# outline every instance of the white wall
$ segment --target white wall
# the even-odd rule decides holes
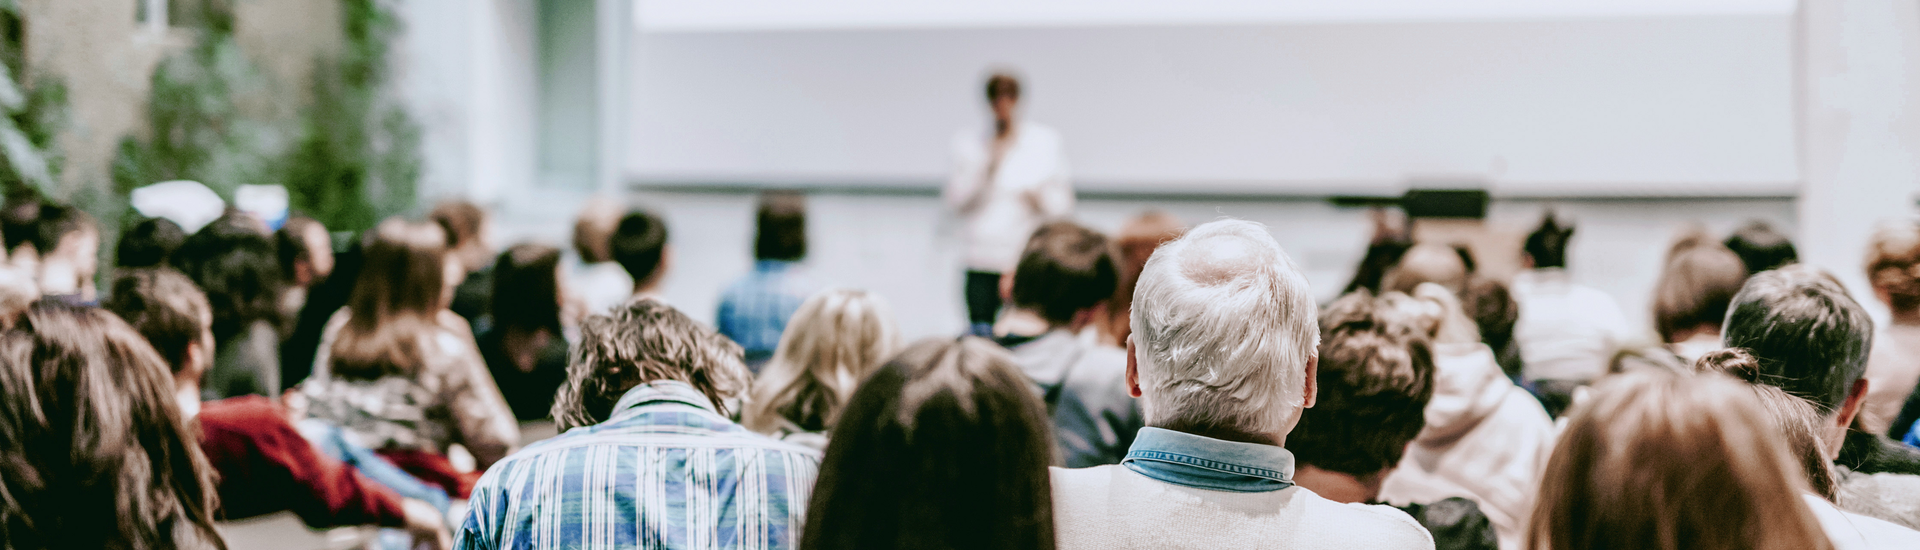
[[[405,28],[394,50],[397,82],[410,111],[423,128],[424,171],[419,192],[424,199],[459,196],[490,203],[528,186],[536,179],[535,30],[535,0],[411,0],[396,3]]]
[[[984,113],[979,87],[985,69],[1014,66],[1027,76],[1030,115],[1063,130],[1081,188],[1329,193],[1389,192],[1411,175],[1466,175],[1488,179],[1508,194],[1786,194],[1797,180],[1790,14],[1368,23],[642,32],[631,41],[627,173],[640,181],[932,185],[947,171],[947,144],[955,129],[980,123]]]

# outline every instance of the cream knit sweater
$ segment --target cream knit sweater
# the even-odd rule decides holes
[[[1054,468],[1052,474],[1057,545],[1060,550],[1099,549],[1227,549],[1250,548],[1291,549],[1434,549],[1434,544],[1426,530],[1406,514],[1392,507],[1336,503],[1298,486],[1278,491],[1242,493],[1191,488],[1162,482],[1116,465],[1071,470]]]

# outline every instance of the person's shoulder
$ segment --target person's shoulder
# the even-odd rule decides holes
[[[1049,470],[1056,506],[1062,502],[1062,498],[1092,492],[1104,491],[1114,485],[1117,476],[1125,472],[1124,467],[1119,465],[1103,465],[1084,468],[1049,467]]]
[[[1350,537],[1355,547],[1376,548],[1433,548],[1433,542],[1427,530],[1405,511],[1386,505],[1334,502],[1301,487],[1293,502],[1301,508],[1302,525],[1310,525],[1324,532],[1338,532]]]
[[[266,397],[255,395],[246,395],[205,402],[197,418],[203,426],[218,426],[229,429],[248,429],[274,424],[285,424],[286,420],[280,413],[278,408]]]

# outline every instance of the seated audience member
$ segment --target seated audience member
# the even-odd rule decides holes
[[[1343,296],[1363,289],[1374,295],[1382,291],[1381,285],[1389,270],[1399,263],[1402,257],[1414,244],[1411,239],[1411,224],[1402,211],[1376,208],[1369,213],[1373,225],[1372,236],[1368,248],[1349,283],[1342,292]]]
[[[1305,279],[1263,226],[1245,221],[1223,220],[1202,225],[1155,251],[1141,275],[1133,304],[1134,329],[1127,373],[1130,393],[1140,399],[1146,422],[1122,465],[1053,470],[1053,505],[1058,545],[1063,548],[1434,548],[1428,532],[1403,512],[1388,507],[1337,503],[1293,485],[1293,455],[1283,447],[1302,410],[1314,405],[1317,325],[1315,306]]]
[[[458,264],[453,274],[452,297],[449,309],[470,325],[471,332],[476,335],[485,332],[492,320],[487,315],[493,286],[491,262],[495,254],[490,238],[491,220],[487,212],[473,203],[461,199],[439,203],[429,214],[429,218],[443,229],[448,239],[447,245],[450,261]]]
[[[40,289],[46,296],[57,296],[74,303],[93,303],[96,299],[95,277],[97,272],[100,243],[100,230],[94,218],[75,206],[47,205],[41,207],[31,242],[38,256],[37,278]]]
[[[1705,353],[1721,348],[1721,328],[1729,303],[1745,281],[1747,274],[1739,257],[1719,243],[1701,239],[1693,239],[1679,244],[1669,257],[1654,289],[1653,314],[1655,328],[1666,348],[1688,365]]]
[[[1724,336],[1727,346],[1747,349],[1757,360],[1759,373],[1754,379],[1810,401],[1821,417],[1821,444],[1832,456],[1842,495],[1852,492],[1900,497],[1900,501],[1884,503],[1883,507],[1920,509],[1920,493],[1898,495],[1882,486],[1920,473],[1920,453],[1880,435],[1850,429],[1861,410],[1871,383],[1862,378],[1873,330],[1871,320],[1837,283],[1816,270],[1797,266],[1754,274],[1731,303]],[[1856,509],[1863,514],[1873,510]]]
[[[1405,252],[1398,263],[1386,274],[1381,286],[1381,290],[1411,294],[1415,287],[1423,283],[1437,284],[1456,296],[1460,296],[1466,288],[1470,272],[1462,256],[1452,247],[1430,243],[1416,244]]]
[[[1178,218],[1161,210],[1149,210],[1128,221],[1114,236],[1114,260],[1119,274],[1115,292],[1105,305],[1104,316],[1098,324],[1103,342],[1115,347],[1124,348],[1131,333],[1130,320],[1134,288],[1142,268],[1158,246],[1179,237],[1187,228]]]
[[[364,243],[364,265],[349,303],[330,322],[311,377],[301,387],[309,402],[309,415],[339,425],[354,443],[375,449],[413,475],[439,486],[456,498],[465,497],[478,474],[458,471],[445,456],[456,442],[471,454],[481,469],[508,455],[520,438],[515,420],[472,342],[436,319],[442,305],[447,240],[436,224],[387,219],[369,232]]]
[[[1466,289],[1460,297],[1463,307],[1476,324],[1482,340],[1493,352],[1504,373],[1518,383],[1523,366],[1518,347],[1513,338],[1513,331],[1519,315],[1518,306],[1507,285],[1495,279],[1477,275],[1469,278]]]
[[[746,389],[749,379],[738,346],[657,300],[638,297],[622,308],[587,318],[567,381],[552,411],[562,434],[535,444],[491,467],[474,491],[455,541],[458,548],[593,548],[623,546],[658,548],[793,548],[818,469],[818,454],[810,449],[773,440],[731,422],[724,404]]]
[[[621,305],[633,295],[634,280],[620,264],[615,262],[611,249],[611,240],[624,213],[619,201],[608,197],[596,197],[587,200],[576,220],[572,235],[574,257],[569,264],[569,286],[578,300],[583,314],[600,314]]]
[[[306,290],[303,306],[293,319],[289,335],[283,340],[280,351],[280,361],[283,384],[296,385],[310,376],[323,344],[332,344],[321,341],[331,335],[326,329],[336,313],[346,305],[358,281],[362,257],[362,243],[355,239],[341,252],[335,255],[333,268],[326,278]]]
[[[828,441],[828,432],[855,391],[855,387],[894,353],[901,343],[890,308],[877,296],[861,290],[835,289],[822,292],[808,299],[793,317],[792,330],[785,333],[772,359],[753,383],[741,423],[749,429],[789,442],[824,451]]]
[[[560,250],[549,246],[536,244],[520,244],[510,248],[499,256],[492,271],[491,317],[494,321],[488,332],[478,335],[478,347],[492,376],[516,418],[522,421],[547,419],[557,391],[565,381],[569,348],[562,314],[565,292],[559,273]]]
[[[202,387],[204,399],[211,400],[244,395],[259,395],[277,398],[283,388],[279,362],[280,301],[284,286],[273,241],[257,228],[257,222],[243,214],[230,214],[201,228],[184,242],[170,261],[205,291],[212,306],[215,342],[213,362]]]
[[[629,275],[633,282],[632,297],[659,297],[660,289],[671,263],[672,249],[669,243],[667,227],[663,219],[646,210],[634,210],[622,217],[610,240],[610,249],[612,257]]]
[[[1753,394],[1734,381],[1718,375],[1695,376],[1644,370],[1609,378],[1596,387],[1592,398],[1575,407],[1544,474],[1527,535],[1527,548],[1565,550],[1634,548],[1707,549],[1833,549],[1812,502],[1825,502],[1812,495],[1799,467]]]
[[[168,267],[134,269],[117,278],[105,307],[121,317],[150,342],[172,369],[175,392],[184,417],[199,424],[199,444],[217,474],[218,514],[222,519],[241,519],[290,510],[312,528],[365,524],[409,528],[427,541],[444,544],[449,536],[445,520],[436,508],[424,502],[404,500],[340,462],[320,455],[268,398],[249,395],[201,403],[198,386],[212,359],[211,308],[204,294],[183,275]]]
[[[276,251],[282,273],[282,278],[286,285],[281,304],[283,319],[294,319],[304,305],[310,289],[324,282],[334,269],[335,261],[331,236],[326,227],[316,220],[303,216],[291,216],[274,235]]]
[[[215,502],[213,472],[179,408],[168,368],[153,348],[121,320],[98,308],[81,308],[44,300],[33,305],[12,329],[0,334],[0,435],[0,510],[0,531],[8,548],[46,548],[205,549],[226,547],[212,525]]]
[[[869,378],[854,395],[823,460],[802,535],[802,549],[885,548],[977,548],[1049,550],[1055,546],[1048,468],[1053,450],[1044,407],[1032,394],[1029,383],[1003,351],[981,339],[965,337],[957,340],[929,339],[916,343]]]
[[[187,236],[177,223],[165,218],[156,217],[138,221],[121,233],[115,249],[115,268],[126,269],[167,265],[171,256],[184,242]]]
[[[1318,370],[1318,392],[1315,407],[1305,410],[1286,444],[1297,460],[1296,484],[1330,500],[1347,503],[1376,503],[1382,485],[1424,426],[1424,410],[1434,394],[1434,367],[1428,337],[1413,326],[1413,320],[1396,310],[1391,300],[1374,298],[1363,291],[1336,300],[1322,315]],[[1428,529],[1440,549],[1498,549],[1498,538],[1490,522],[1473,501],[1455,496],[1428,504],[1414,503],[1402,508]]]
[[[1567,268],[1567,251],[1574,228],[1560,224],[1550,213],[1525,241],[1526,260],[1529,269],[1514,276],[1510,289],[1520,307],[1514,333],[1524,367],[1522,376],[1550,412],[1557,415],[1571,400],[1573,390],[1606,373],[1616,351],[1629,336],[1629,330],[1620,308],[1613,298],[1602,291],[1574,282]]]
[[[1905,425],[1893,425],[1902,407],[1920,383],[1920,224],[1906,222],[1880,228],[1872,239],[1865,269],[1876,296],[1889,309],[1891,322],[1874,336],[1864,378],[1870,382],[1861,414],[1861,425],[1868,431],[1900,438],[1912,428],[1912,420]]]
[[[1737,230],[1725,240],[1724,244],[1739,256],[1750,275],[1783,267],[1797,262],[1797,252],[1791,241],[1784,235],[1776,231],[1764,221],[1754,220]]]
[[[721,297],[715,323],[718,331],[743,347],[747,364],[755,373],[772,357],[791,316],[817,288],[800,264],[807,252],[806,210],[803,195],[790,192],[767,192],[762,194],[757,217],[753,272],[731,284]]]
[[[1069,221],[1047,223],[1034,232],[1004,287],[1009,308],[1001,315],[999,342],[1011,351],[1015,362],[1040,389],[1054,428],[1064,467],[1075,468],[1121,463],[1143,421],[1126,385],[1126,356],[1123,348],[1106,346],[1081,338],[1078,333],[1099,317],[1102,304],[1114,294],[1116,271],[1107,239],[1097,232]]]
[[[1452,295],[1438,285],[1421,284],[1410,298],[1389,293],[1386,301],[1408,317],[1431,342],[1435,367],[1434,394],[1425,411],[1425,426],[1407,449],[1405,459],[1384,481],[1379,498],[1390,503],[1433,502],[1454,496],[1475,500],[1490,519],[1505,548],[1520,548],[1537,480],[1553,444],[1553,422],[1539,402],[1505,376],[1488,347],[1481,343],[1472,321],[1466,317]]]

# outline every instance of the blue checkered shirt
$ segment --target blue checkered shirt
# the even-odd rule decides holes
[[[465,520],[456,535],[456,549],[635,548],[700,549],[796,549],[805,507],[817,475],[819,455],[814,451],[755,434],[717,414],[705,395],[684,382],[658,381],[633,388],[618,401],[608,422],[576,429],[528,447],[492,466],[474,488]]]
[[[788,320],[816,289],[794,262],[771,260],[756,261],[753,272],[732,284],[722,295],[716,319],[717,330],[742,346],[750,362],[762,361],[770,357],[777,347]]]

